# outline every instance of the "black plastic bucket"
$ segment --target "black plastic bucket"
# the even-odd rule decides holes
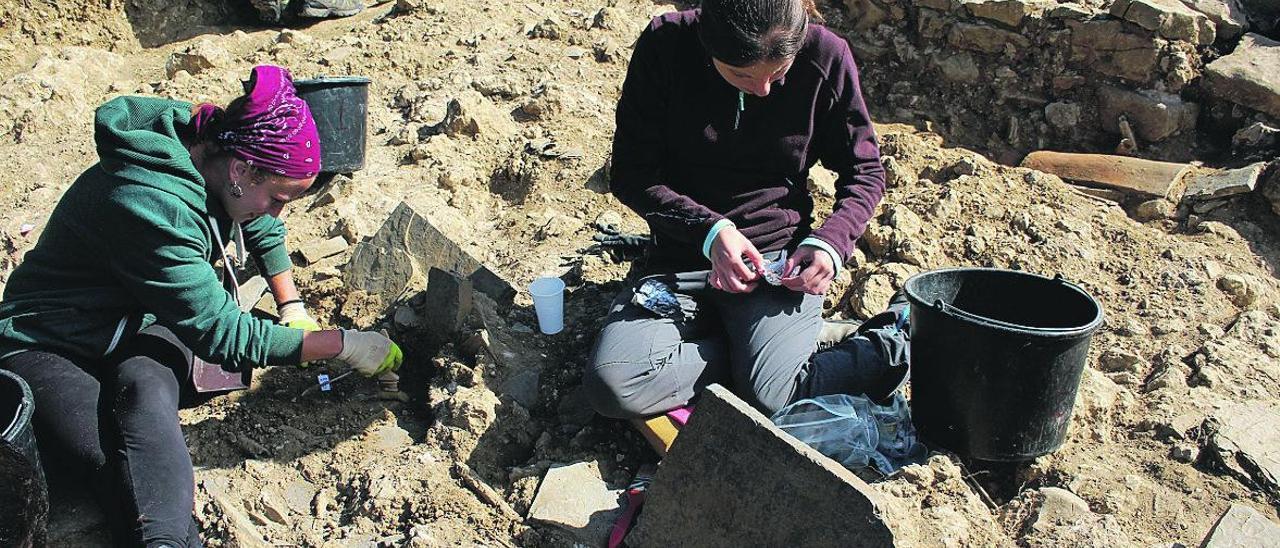
[[[16,375],[6,370],[0,370],[0,479],[0,546],[44,545],[48,510],[48,497],[45,479],[40,463],[33,427],[34,400],[28,385]]]
[[[1077,286],[1060,279],[1007,270],[961,268],[925,272],[907,280],[904,290],[911,304],[912,418],[921,436],[935,444],[974,459],[992,461],[1023,461],[1053,452],[1064,443],[1092,335],[1102,325],[1103,315],[1100,303]]]
[[[348,75],[347,77],[322,77],[294,82],[299,97],[306,101],[316,122],[321,142],[321,153],[322,173],[351,173],[365,167],[369,78]]]

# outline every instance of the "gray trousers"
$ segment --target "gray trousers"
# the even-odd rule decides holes
[[[692,318],[677,320],[662,318],[630,302],[634,291],[631,287],[621,292],[612,304],[584,374],[583,385],[596,411],[611,418],[630,419],[658,414],[688,403],[703,386],[718,382],[732,388],[738,395],[768,415],[797,399],[808,396],[810,361],[822,323],[822,297],[762,284],[753,293],[732,294],[710,289],[690,294],[699,309]]]

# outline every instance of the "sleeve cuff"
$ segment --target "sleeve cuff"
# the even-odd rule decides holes
[[[259,256],[263,270],[264,277],[271,277],[290,269],[293,265],[287,250],[283,244],[269,249]]]
[[[702,253],[709,261],[711,248],[717,235],[723,228],[736,226],[729,219],[721,219],[713,224],[709,230],[702,246]]]
[[[802,246],[812,246],[826,252],[830,257],[835,269],[835,275],[838,276],[843,269],[844,265],[840,255],[831,245],[823,240],[813,237],[807,237],[799,244]]]

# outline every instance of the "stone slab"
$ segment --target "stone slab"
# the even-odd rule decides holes
[[[1104,85],[1099,87],[1098,94],[1100,101],[1100,116],[1105,130],[1115,133],[1120,133],[1118,122],[1120,116],[1124,116],[1132,125],[1138,137],[1147,142],[1157,142],[1182,132],[1194,129],[1199,112],[1199,106],[1195,103],[1182,101],[1178,95],[1154,90],[1132,91]]]
[[[1192,168],[1188,164],[1161,162],[1123,156],[1066,153],[1049,151],[1039,151],[1028,154],[1020,166],[1052,174],[1068,180],[1093,184],[1116,190],[1158,198],[1173,198],[1182,191],[1183,176]]]
[[[1209,17],[1188,7],[1178,0],[1117,0],[1111,5],[1110,14],[1118,18],[1132,22],[1148,30],[1155,32],[1168,39],[1185,41],[1200,45],[1208,45],[1213,43],[1216,37],[1216,27]]]
[[[852,472],[775,427],[769,419],[718,384],[705,389],[696,410],[661,463],[636,529],[627,537],[627,545],[637,547],[697,546],[706,548],[756,546],[850,547],[859,546],[893,546],[895,536],[883,519],[884,508],[876,493]]]
[[[468,279],[460,278],[439,268],[431,267],[427,276],[428,284],[425,293],[424,309],[419,316],[419,322],[426,327],[426,333],[441,343],[452,339],[464,325],[473,308],[473,283]]]
[[[1234,502],[1215,524],[1203,541],[1199,548],[1280,548],[1280,525],[1248,506]]]
[[[597,462],[582,462],[571,465],[553,467],[547,471],[529,510],[528,519],[533,522],[555,527],[568,533],[580,542],[590,546],[605,546],[612,526],[621,511],[621,489],[609,489],[602,476]]]
[[[1188,8],[1205,15],[1215,24],[1216,36],[1218,41],[1235,39],[1249,29],[1249,24],[1246,12],[1237,0],[1181,0]]]
[[[1254,190],[1267,165],[1264,161],[1237,169],[1219,170],[1202,174],[1189,174],[1187,178],[1187,187],[1183,200],[1202,201],[1218,199],[1250,192]]]
[[[1203,430],[1209,434],[1209,446],[1215,458],[1234,475],[1274,497],[1280,497],[1280,405],[1261,402],[1252,402],[1233,405],[1219,411],[1206,420]]]
[[[238,289],[237,296],[241,311],[247,312],[255,307],[261,298],[268,292],[269,288],[265,279],[261,276],[255,275],[241,284]]]
[[[1245,35],[1233,52],[1210,63],[1205,67],[1204,78],[1205,87],[1211,94],[1235,103],[1280,118],[1280,70],[1275,69],[1280,66],[1280,42],[1256,34],[1250,33]]]
[[[367,241],[357,245],[344,271],[344,281],[351,287],[381,296],[385,302],[395,301],[404,292],[415,273],[422,276],[434,267],[470,280],[476,290],[503,304],[509,304],[516,293],[512,285],[474,258],[432,224],[428,219],[414,210],[409,204],[402,202],[391,214],[380,229]]]
[[[341,235],[323,240],[316,240],[302,246],[299,251],[306,265],[314,264],[325,258],[338,254],[346,250],[348,246],[347,242]]]

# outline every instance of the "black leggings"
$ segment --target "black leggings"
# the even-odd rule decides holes
[[[150,328],[131,339],[110,357],[99,360],[72,360],[50,352],[31,350],[0,360],[0,367],[16,373],[30,385],[36,402],[34,421],[41,456],[49,475],[72,474],[70,480],[87,481],[109,521],[115,545],[192,547],[202,545],[193,518],[194,480],[192,466],[177,414],[181,400],[194,400],[189,387],[190,353],[164,328]]]

